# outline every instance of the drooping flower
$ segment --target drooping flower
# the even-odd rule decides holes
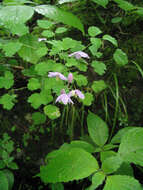
[[[89,58],[88,54],[82,51],[79,51],[69,54],[69,58],[70,57],[74,56],[76,59],[80,59],[81,57],[89,59]]]
[[[38,42],[44,41],[48,40],[45,38],[38,38]]]
[[[68,78],[68,82],[71,83],[72,83],[73,77],[72,73],[69,73]]]
[[[66,93],[64,89],[62,90],[61,91],[61,95],[57,97],[56,102],[61,102],[66,105],[69,103],[74,104],[69,95],[67,94]]]
[[[73,90],[69,92],[69,97],[76,96],[77,96],[81,99],[84,99],[86,97],[84,95],[80,90],[76,89],[77,90]]]
[[[48,77],[56,77],[61,79],[62,80],[67,80],[67,78],[62,74],[58,72],[49,72]]]

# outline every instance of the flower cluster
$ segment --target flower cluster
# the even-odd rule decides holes
[[[71,97],[75,96],[76,97],[80,97],[78,98],[83,99],[85,98],[83,93],[79,90],[78,89],[74,90],[71,90],[67,95],[64,89],[62,89],[61,92],[61,94],[57,97],[56,102],[61,102],[66,105],[67,104],[69,103],[74,104],[72,100],[71,101]],[[72,73],[69,73],[68,77],[66,78],[65,76],[58,72],[49,72],[48,77],[56,77],[58,79],[64,80],[69,82],[67,83],[72,83],[73,79],[73,77]]]

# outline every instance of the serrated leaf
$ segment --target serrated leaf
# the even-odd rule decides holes
[[[115,133],[115,137],[114,135],[111,141],[111,143],[116,144],[116,143],[120,143],[123,136],[123,135],[131,129],[133,129],[133,127],[126,127],[122,129],[120,129],[117,133],[116,135]]]
[[[118,5],[120,8],[126,11],[130,11],[136,9],[136,6],[135,6],[129,2],[124,0],[114,0]]]
[[[91,87],[92,87],[93,91],[96,93],[98,93],[102,91],[107,88],[107,87],[106,83],[102,80],[98,80],[100,81],[94,81]]]
[[[14,101],[16,96],[14,95],[4,94],[0,99],[0,104],[1,104],[4,106],[2,107],[8,110],[12,109],[14,105],[13,101]]]
[[[130,129],[128,132],[127,131],[123,137],[122,137],[120,146],[119,147],[118,153],[122,158],[125,162],[134,163],[143,166],[143,135],[143,128],[139,127],[135,127],[134,129]]]
[[[49,30],[45,30],[42,32],[42,36],[49,38],[54,37],[55,34],[53,34],[55,33]]]
[[[8,190],[9,188],[8,184],[8,180],[4,172],[2,171],[0,171],[0,189],[3,190]]]
[[[94,190],[100,185],[103,183],[106,176],[105,175],[103,172],[99,172],[95,173],[92,177],[92,185],[85,190]]]
[[[120,190],[142,190],[140,183],[134,178],[130,176],[122,175],[124,176],[120,175],[111,175],[113,176],[108,176],[106,182],[106,183],[103,190],[117,190],[115,189]]]
[[[77,83],[78,86],[86,86],[88,82],[86,77],[84,75],[78,74],[80,75],[74,75],[74,78]]]
[[[3,26],[7,28],[11,31],[13,28],[14,27],[20,24],[23,24],[31,18],[34,13],[34,11],[33,7],[23,5],[19,5],[17,6],[6,6],[1,8],[0,11],[0,19],[1,25],[5,25]]]
[[[98,170],[98,164],[95,158],[89,153],[82,149],[78,148],[71,148],[73,149],[61,151],[57,156],[50,160],[48,165],[40,168],[40,176],[43,182],[48,183],[65,182],[82,179],[89,176],[90,175],[94,172]]]
[[[91,0],[94,2],[104,7],[105,8],[106,8],[106,4],[107,5],[109,0]]]
[[[118,45],[117,40],[113,37],[109,35],[105,35],[102,37],[104,41],[105,40],[106,40],[110,42],[115,46],[117,47]]]
[[[63,27],[58,27],[55,32],[56,34],[60,34],[66,32],[67,30],[67,28]]]
[[[31,63],[36,64],[37,62],[40,58],[41,56],[42,58],[43,54],[41,55],[42,54],[37,54],[38,49],[43,48],[45,48],[46,47],[44,43],[40,43],[39,44],[38,39],[37,37],[30,34],[26,34],[28,35],[25,35],[20,38],[20,42],[22,43],[22,47],[21,48],[18,52],[19,56],[23,58],[26,61]]]
[[[102,169],[105,174],[110,174],[116,171],[117,171],[117,169],[121,166],[122,162],[122,159],[118,156],[114,156],[107,158],[103,161],[101,169]]]
[[[61,22],[70,26],[74,27],[78,29],[84,33],[84,29],[83,25],[80,20],[81,19],[79,19],[74,15],[69,12],[67,12],[57,7],[49,5],[40,5],[35,7],[35,11],[45,16],[58,22]]]
[[[12,73],[9,71],[5,71],[4,76],[5,77],[0,77],[0,88],[3,88],[8,89],[12,87],[14,83],[13,77],[14,79],[13,73]]]
[[[71,141],[71,145],[70,143],[71,147],[76,148],[81,148],[90,153],[94,153],[95,149],[95,147],[91,144],[87,143],[89,142],[78,140],[73,140],[75,141]]]
[[[83,104],[86,106],[90,106],[91,105],[93,100],[94,100],[93,94],[92,94],[88,92],[86,93],[84,93],[85,98],[82,100]]]
[[[95,69],[93,70],[100,75],[103,75],[105,72],[107,68],[106,69],[106,65],[102,62],[98,61],[92,61],[92,62],[91,66]]]
[[[59,116],[60,118],[61,112],[60,114],[59,108],[53,105],[48,105],[44,107],[44,112],[49,118],[53,120],[58,118]]]
[[[41,86],[41,85],[38,79],[34,78],[30,78],[28,82],[28,85],[27,86],[29,90],[36,90],[40,88]]]
[[[39,112],[34,112],[32,115],[32,120],[34,121],[34,125],[37,125],[45,123],[46,119],[46,116],[43,114]]]
[[[7,43],[3,46],[3,49],[5,53],[6,56],[8,57],[12,57],[15,53],[19,51],[22,45],[22,44],[17,41],[11,41]]]
[[[126,65],[127,63],[128,65],[128,58],[126,54],[120,49],[118,49],[114,52],[113,57],[114,59],[117,64],[117,65],[122,66]]]
[[[94,37],[102,33],[102,32],[98,27],[92,26],[88,28],[88,34],[92,37]]]
[[[91,111],[88,115],[87,119],[88,131],[90,135],[90,136],[95,143],[96,144],[99,146],[103,146],[107,141],[108,137],[108,127],[106,123],[98,116],[94,114]]]
[[[50,21],[46,20],[38,20],[37,22],[38,26],[44,29],[48,29],[52,27],[54,23]]]

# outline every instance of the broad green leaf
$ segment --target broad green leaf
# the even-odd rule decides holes
[[[8,180],[4,172],[2,171],[0,171],[0,189],[3,190],[9,190],[9,187]]]
[[[45,30],[42,32],[42,36],[49,38],[54,37],[55,34],[53,34],[55,33],[49,30]]]
[[[40,176],[43,182],[46,183],[66,182],[74,180],[77,180],[82,179],[89,176],[90,175],[94,172],[98,170],[98,164],[95,158],[89,153],[82,149],[78,148],[74,148],[70,149],[61,151],[57,156],[50,160],[47,166],[42,166],[40,169]]]
[[[105,40],[106,40],[110,42],[115,46],[117,47],[118,45],[117,40],[113,37],[109,35],[105,35],[102,37],[104,41]]]
[[[93,145],[88,143],[89,142],[78,140],[74,140],[76,141],[71,141],[71,145],[70,143],[71,147],[76,148],[81,148],[90,153],[94,153],[95,149],[95,147]]]
[[[136,9],[136,7],[134,5],[127,1],[123,0],[114,0],[118,5],[120,8],[126,11],[130,11]]]
[[[15,99],[16,95],[14,95],[4,94],[0,99],[0,104],[1,104],[4,106],[2,107],[8,110],[12,109],[14,105],[14,103],[13,103]]]
[[[40,43],[39,44],[38,39],[37,37],[30,34],[26,34],[28,35],[25,35],[20,38],[20,42],[22,43],[22,47],[21,48],[18,52],[19,56],[23,58],[26,61],[31,63],[36,64],[37,62],[40,58],[41,56],[42,58],[43,54],[42,55],[37,53],[38,49],[46,47],[44,43]]]
[[[92,26],[88,28],[88,34],[92,37],[94,37],[102,33],[102,32],[98,27]]]
[[[101,151],[100,154],[100,159],[103,164],[103,161],[110,157],[116,156],[117,154],[117,153],[111,150],[107,150],[109,151]]]
[[[8,168],[15,170],[19,169],[18,165],[14,162],[10,162],[8,165]]]
[[[122,175],[111,175],[113,176],[108,176],[106,182],[106,183],[103,190],[142,190],[140,183],[134,178],[130,176]]]
[[[5,71],[4,76],[5,77],[0,77],[0,88],[3,88],[8,89],[12,87],[14,83],[14,79],[12,78],[14,78],[13,73],[12,73],[9,71]]]
[[[106,176],[105,175],[103,172],[99,172],[95,173],[92,177],[92,185],[85,190],[94,190],[100,185],[104,182]]]
[[[117,49],[114,53],[113,57],[115,61],[117,64],[117,65],[122,66],[126,65],[127,63],[128,65],[128,58],[126,54],[120,49]]]
[[[32,120],[34,121],[34,125],[37,125],[45,123],[46,119],[46,116],[43,114],[39,112],[34,112],[32,115]]]
[[[41,47],[36,50],[37,55],[38,57],[42,57],[46,55],[48,50],[49,49],[45,46],[46,47]]]
[[[122,137],[120,146],[119,147],[118,153],[122,158],[125,162],[127,162],[137,164],[143,166],[143,135],[143,128],[139,127],[135,127],[137,128],[131,129],[127,132],[126,132],[124,136]]]
[[[105,8],[106,8],[106,4],[107,5],[109,0],[91,0],[94,2],[104,7]]]
[[[123,135],[131,129],[133,129],[133,127],[126,127],[122,129],[121,129],[116,133],[118,134],[114,134],[116,135],[112,138],[111,143],[116,144],[117,143],[121,143],[121,138],[122,140]]]
[[[88,82],[86,77],[85,76],[80,74],[79,75],[75,74],[77,75],[74,75],[74,78],[78,86],[86,86]]]
[[[118,23],[122,21],[122,17],[115,17],[113,18],[112,18],[111,22],[114,24]]]
[[[35,11],[45,16],[58,22],[61,22],[70,26],[74,27],[78,29],[84,33],[84,29],[83,25],[80,20],[81,19],[79,19],[74,15],[69,12],[67,12],[57,7],[49,5],[40,5],[35,7]]]
[[[15,53],[19,51],[22,45],[22,44],[17,41],[11,41],[7,43],[3,46],[3,49],[5,53],[6,56],[9,57],[13,56]]]
[[[90,52],[91,50],[92,55],[99,57],[97,55],[98,52],[97,52],[101,46],[102,44],[102,42],[100,38],[90,38],[90,40],[92,44],[89,48]]]
[[[44,29],[48,29],[52,27],[54,23],[48,20],[38,20],[37,23],[39,27]]]
[[[29,90],[36,90],[40,88],[41,86],[41,85],[38,79],[36,78],[30,78],[28,82],[28,85],[27,86]]]
[[[66,66],[69,67],[73,67],[73,66],[77,68],[81,71],[85,71],[83,72],[87,71],[87,65],[85,63],[80,61],[80,62],[74,58],[69,58],[71,59],[67,59],[67,60]]]
[[[12,172],[10,170],[6,169],[2,171],[4,172],[4,173],[7,178],[8,182],[8,186],[9,188],[7,189],[11,190],[12,190],[12,189],[14,182],[14,176]],[[2,188],[1,190],[3,190]],[[5,189],[4,188],[4,190],[5,190]]]
[[[6,166],[4,161],[2,160],[0,160],[0,169],[4,169]]]
[[[22,5],[28,1],[26,0],[3,0],[3,4],[6,5]]]
[[[120,167],[121,168],[117,168],[119,169],[113,174],[120,175],[125,175],[134,177],[134,172],[132,167],[129,163],[125,162],[123,162]]]
[[[61,183],[52,183],[54,184],[50,184],[51,190],[64,190],[64,185]]]
[[[56,34],[60,34],[66,32],[67,30],[67,28],[63,27],[58,27],[55,32]]]
[[[94,114],[91,111],[88,115],[87,119],[88,131],[90,135],[90,136],[95,143],[96,144],[99,146],[103,146],[107,141],[108,137],[108,127],[106,123],[98,116]]]
[[[28,32],[29,34],[29,26],[28,28],[25,24],[21,23],[17,23],[19,24],[16,24],[10,28],[11,33],[14,35],[22,36],[27,34]]]
[[[103,62],[97,61],[92,61],[92,62],[91,66],[95,69],[93,70],[100,75],[103,75],[104,74],[106,70],[106,66]]]
[[[122,159],[118,156],[114,156],[107,158],[103,161],[102,166],[103,167],[101,167],[104,173],[106,174],[110,174],[116,171],[117,171],[117,169],[121,166],[122,162]]]
[[[44,112],[49,118],[53,120],[58,118],[58,116],[59,118],[61,114],[59,108],[53,105],[48,105],[44,107]]]
[[[90,106],[91,105],[93,100],[94,100],[93,94],[92,94],[88,92],[86,93],[84,93],[85,98],[82,100],[83,104],[86,106]]]
[[[0,23],[10,30],[14,29],[12,28],[20,24],[23,24],[31,18],[34,13],[34,11],[33,7],[23,5],[20,5],[16,6],[6,6],[1,8],[0,11]]]
[[[102,91],[107,88],[107,86],[103,80],[98,80],[100,81],[94,81],[91,87],[92,87],[93,91],[96,93],[98,93]]]

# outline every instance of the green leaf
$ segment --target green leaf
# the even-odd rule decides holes
[[[0,99],[0,104],[2,104],[4,109],[5,109],[9,110],[13,108],[14,104],[13,102],[15,99],[16,95],[14,95],[4,94]]]
[[[118,156],[114,156],[107,158],[103,161],[102,165],[102,169],[105,174],[110,174],[116,171],[117,171],[117,169],[121,166],[122,162],[122,159]]]
[[[29,29],[26,25],[22,23],[17,23],[19,24],[16,24],[13,26],[12,27],[10,30],[13,35],[23,36],[24,35],[28,33],[29,33]]]
[[[67,28],[63,27],[58,27],[55,32],[56,34],[60,34],[66,32],[67,30]]]
[[[118,5],[120,8],[126,11],[130,11],[136,9],[136,7],[132,4],[127,1],[123,0],[114,0]]]
[[[95,158],[89,153],[82,149],[78,148],[74,148],[70,149],[61,151],[58,155],[51,160],[50,160],[48,165],[40,168],[40,176],[43,182],[46,183],[66,182],[74,180],[77,180],[82,179],[89,176],[90,175],[94,172],[98,170],[98,164]]]
[[[91,105],[93,100],[94,100],[93,94],[92,94],[88,92],[86,93],[84,93],[85,98],[82,100],[83,104],[86,106],[90,106]]]
[[[34,112],[32,115],[32,120],[34,121],[34,125],[37,125],[45,123],[46,119],[46,116],[43,114],[39,112]]]
[[[106,66],[103,62],[97,61],[92,61],[92,62],[91,66],[95,69],[93,70],[100,75],[103,75],[104,74],[106,70]]]
[[[38,20],[37,23],[40,28],[47,29],[51,28],[54,24],[53,22],[46,20]]]
[[[17,41],[10,41],[4,45],[3,48],[4,51],[6,56],[8,57],[12,57],[15,53],[19,51],[22,45],[22,44]]]
[[[125,175],[134,177],[134,172],[132,167],[129,163],[125,162],[123,162],[120,167],[121,168],[117,168],[119,169],[113,174],[120,175]]]
[[[44,43],[40,43],[39,44],[38,39],[37,37],[30,34],[26,34],[28,35],[25,35],[20,38],[20,42],[22,43],[22,47],[21,48],[18,52],[19,56],[23,58],[26,61],[31,63],[36,64],[40,58],[41,57],[44,55],[42,54],[37,53],[38,50],[40,50],[40,48],[44,48],[46,47]]]
[[[13,28],[14,27],[20,24],[24,24],[27,21],[33,16],[34,12],[34,11],[33,7],[22,5],[24,6],[21,5],[17,6],[6,6],[1,8],[0,11],[0,23],[1,23],[7,28],[11,31]]]
[[[2,169],[6,167],[5,162],[2,160],[0,160],[0,169]]]
[[[124,176],[120,175],[111,175],[113,176],[108,176],[106,182],[106,183],[103,190],[142,190],[140,183],[134,178],[130,176],[122,175]]]
[[[27,86],[29,90],[36,90],[40,88],[41,86],[41,85],[38,79],[36,78],[30,78],[28,82],[28,85]]]
[[[106,40],[110,42],[115,46],[117,47],[118,45],[117,40],[113,37],[109,35],[105,35],[102,37],[104,41],[105,40]]]
[[[118,64],[116,65],[123,66],[127,64],[128,64],[128,58],[126,54],[120,49],[117,49],[114,54],[113,57],[115,61],[115,62]]]
[[[107,150],[109,151],[104,151],[100,152],[100,159],[103,164],[103,161],[110,157],[116,156],[117,154],[117,153],[111,150]]]
[[[102,91],[107,88],[107,86],[103,80],[98,80],[100,81],[94,81],[91,87],[92,87],[93,91],[96,93],[98,93]]]
[[[122,158],[125,162],[127,162],[137,164],[143,166],[143,135],[143,128],[139,127],[135,127],[134,129],[130,129],[128,132],[127,131],[123,137],[122,137],[120,146],[119,147],[118,153]]]
[[[78,29],[84,33],[84,29],[83,25],[80,20],[81,19],[79,19],[74,15],[69,12],[67,12],[57,7],[49,5],[40,5],[35,7],[35,11],[45,16],[58,22],[61,22],[70,26],[74,27]]]
[[[109,0],[91,0],[94,2],[104,7],[105,8],[106,8],[106,4],[107,5]]]
[[[90,153],[94,153],[95,149],[95,147],[91,144],[87,143],[89,142],[78,140],[73,140],[75,141],[71,141],[71,145],[70,143],[71,147],[76,148],[81,148]]]
[[[9,186],[7,177],[6,176],[4,172],[2,171],[0,171],[0,189],[3,190],[9,190],[9,187],[7,186]]]
[[[13,174],[10,170],[6,169],[2,171],[4,172],[4,173],[7,178],[8,182],[8,186],[9,188],[7,189],[11,190],[12,190],[12,189],[14,182],[14,175]],[[2,189],[0,190],[4,190],[6,189]]]
[[[45,30],[42,32],[42,36],[49,38],[54,37],[55,34],[51,31],[49,30]]]
[[[115,17],[113,18],[112,18],[111,22],[114,24],[118,23],[122,21],[122,17]]]
[[[102,32],[98,27],[92,26],[88,28],[88,34],[92,37],[94,37],[102,33]]]
[[[97,55],[98,52],[97,52],[100,47],[101,47],[102,43],[101,39],[97,38],[91,38],[90,40],[92,44],[89,48],[90,52],[91,50],[92,55],[99,57]]]
[[[44,107],[44,112],[49,118],[53,120],[58,118],[58,116],[59,118],[61,114],[60,113],[59,108],[53,105],[48,105]]]
[[[103,172],[99,172],[95,173],[92,177],[92,185],[85,190],[94,190],[100,185],[104,182],[106,176],[105,175]]]
[[[76,81],[78,86],[86,86],[88,82],[86,77],[84,75],[78,74],[80,75],[75,74],[74,77],[75,81]]]
[[[58,4],[69,3],[79,1],[77,0],[59,0],[58,3]]]
[[[88,115],[87,119],[88,131],[90,135],[90,136],[95,143],[96,144],[100,146],[102,146],[107,142],[108,136],[108,127],[104,121],[99,117],[91,112]]]
[[[112,138],[111,143],[116,144],[117,143],[121,143],[121,138],[122,140],[123,135],[131,129],[133,129],[133,127],[126,127],[122,129],[121,129],[116,133],[118,134],[114,134],[116,135]]]
[[[11,169],[15,170],[19,169],[18,165],[14,162],[12,162],[8,164],[8,167]]]
[[[3,88],[8,89],[12,87],[14,83],[13,77],[14,79],[13,73],[12,73],[9,71],[5,71],[4,76],[5,77],[0,77],[0,88]]]

